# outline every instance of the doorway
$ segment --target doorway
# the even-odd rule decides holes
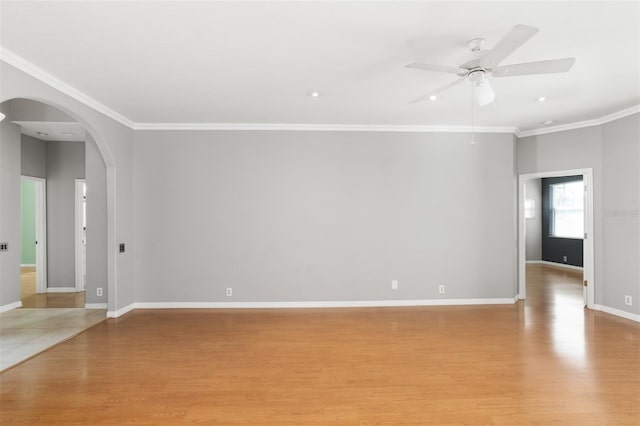
[[[46,256],[47,252],[46,231],[46,179],[28,176],[21,176],[20,223],[21,241],[22,245],[21,254],[21,299],[39,294],[46,293],[47,285],[47,261]]]
[[[75,274],[76,292],[80,292],[85,291],[86,287],[86,190],[87,188],[85,179],[75,179],[75,204],[74,208],[75,212]]]
[[[594,268],[593,219],[593,174],[592,169],[576,169],[563,171],[523,174],[519,176],[518,189],[518,299],[525,299],[527,294],[526,253],[526,225],[527,217],[531,215],[531,200],[526,200],[526,185],[528,181],[544,178],[558,178],[581,175],[584,187],[583,210],[584,229],[583,250],[583,264],[582,279],[584,284],[583,289],[583,296],[584,304],[589,308],[593,308],[595,295]]]

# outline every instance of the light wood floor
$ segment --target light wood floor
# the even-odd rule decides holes
[[[582,308],[580,276],[535,265],[528,272],[528,300],[514,305],[400,308],[272,310],[137,310],[119,319],[105,321],[1,375],[0,413],[3,424],[20,425],[47,424],[135,424],[316,425],[321,424],[364,425],[434,424],[640,425],[640,324]]]
[[[36,293],[36,267],[21,267],[21,299],[23,308],[84,308],[85,304],[85,292],[61,293]]]

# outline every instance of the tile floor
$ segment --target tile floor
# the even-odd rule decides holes
[[[53,346],[78,334],[84,330],[100,322],[106,318],[106,310],[90,310],[74,308],[52,308],[42,309],[20,308],[0,314],[0,372],[21,362]]]

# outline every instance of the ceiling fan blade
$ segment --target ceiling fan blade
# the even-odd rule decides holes
[[[484,106],[492,103],[495,99],[495,94],[491,86],[489,81],[487,79],[483,79],[475,83],[474,88],[474,93],[477,101],[480,106]]]
[[[480,59],[479,66],[483,68],[494,69],[506,58],[539,31],[537,28],[524,25],[517,25],[505,36],[488,52]]]
[[[556,73],[560,73],[569,71],[575,62],[575,58],[566,58],[560,59],[534,62],[502,66],[495,69],[491,74],[495,77],[502,77],[528,75],[537,74]]]
[[[409,102],[411,103],[415,103],[426,100],[433,96],[437,96],[440,93],[450,88],[459,84],[466,80],[463,78],[461,78],[438,89],[420,97]]]
[[[440,65],[428,64],[416,62],[413,62],[405,66],[408,68],[420,69],[424,70],[440,72],[449,73],[459,75],[463,75],[466,71],[459,68],[447,66]]]

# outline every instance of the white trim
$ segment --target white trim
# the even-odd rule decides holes
[[[47,293],[74,293],[76,292],[76,288],[74,287],[48,287],[46,290]]]
[[[284,123],[280,124],[260,123],[137,123],[110,108],[4,47],[0,47],[0,60],[18,69],[89,107],[134,130],[282,130],[313,131],[350,131],[373,132],[461,132],[470,133],[470,126],[454,126],[406,125],[371,125],[359,124],[351,125],[329,124],[298,124]],[[519,138],[600,125],[640,112],[640,104],[594,119],[554,126],[525,130],[523,131],[514,126],[489,126],[473,128],[476,133],[513,133]]]
[[[516,302],[516,298],[490,298],[486,299],[437,299],[415,300],[380,300],[358,301],[316,301],[272,302],[143,302],[134,304],[136,309],[253,309],[270,309],[293,308],[354,308],[377,307],[396,307],[474,305],[512,304]]]
[[[516,136],[520,138],[531,136],[539,135],[577,129],[597,126],[605,124],[640,112],[640,105],[637,105],[594,119],[564,124],[548,127],[539,128],[522,131],[516,131]]]
[[[133,303],[131,304],[126,306],[116,311],[107,311],[107,315],[106,313],[107,318],[117,318],[124,315],[129,312],[137,308],[138,303]]]
[[[20,266],[21,268],[24,267],[36,267],[36,264],[21,264]]]
[[[85,273],[86,261],[83,249],[83,228],[82,224],[83,218],[83,187],[86,183],[86,179],[75,179],[74,216],[74,248],[75,254],[74,258],[75,274],[75,292],[85,291]]]
[[[17,301],[6,305],[0,306],[0,313],[3,313],[17,308],[21,308],[22,307],[22,303],[21,301]]]
[[[559,171],[540,172],[527,174],[520,174],[518,177],[518,211],[517,215],[518,227],[518,254],[517,258],[518,284],[518,299],[526,299],[525,236],[524,201],[525,180],[552,177],[558,177],[578,175],[582,175],[584,184],[586,189],[584,206],[585,216],[585,231],[588,238],[584,240],[583,247],[583,264],[585,265],[583,269],[583,279],[589,281],[585,291],[585,300],[587,307],[592,308],[595,303],[595,286],[596,286],[594,270],[594,248],[593,191],[593,169],[589,168],[583,169],[575,169]]]
[[[314,302],[310,301],[288,302],[144,302],[134,303],[115,311],[107,311],[107,318],[117,318],[135,309],[272,309],[295,308],[352,308],[432,306],[480,305],[513,304],[517,302],[517,298],[489,298],[487,299],[438,299],[416,300],[385,300],[363,301],[320,301]]]
[[[546,261],[539,261],[540,264],[546,265],[554,268],[563,269],[582,272],[584,271],[584,268],[582,267],[571,265],[554,262]]]
[[[107,303],[85,303],[84,309],[107,309],[108,305]]]
[[[315,302],[309,301],[287,302],[141,302],[131,304],[119,310],[107,312],[107,318],[117,318],[135,309],[272,309],[295,308],[351,308],[431,306],[481,305],[512,304],[517,303],[517,298],[490,298],[486,299],[438,299],[416,300],[384,300],[362,301],[319,301]]]
[[[33,64],[20,56],[4,47],[0,46],[0,59],[10,65],[20,70],[42,82],[58,90],[85,105],[130,128],[134,128],[134,123],[127,118],[63,81]]]
[[[437,133],[471,133],[472,127],[464,125],[383,125],[348,124],[302,124],[280,123],[135,123],[133,129],[138,130],[179,130],[183,131],[196,130],[230,130],[253,131],[324,131],[347,132],[414,132]],[[512,134],[518,130],[514,127],[486,126],[472,128],[475,133],[508,133]]]
[[[594,304],[592,309],[603,312],[637,322],[640,322],[640,315],[624,311],[606,306],[597,304]]]

